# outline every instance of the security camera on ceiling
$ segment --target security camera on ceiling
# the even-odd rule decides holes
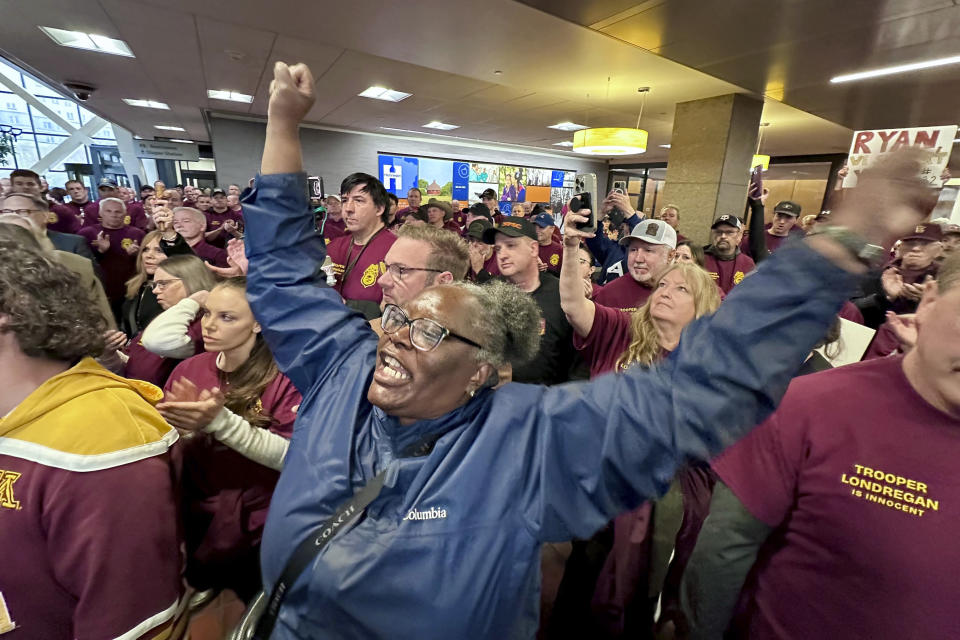
[[[71,91],[76,98],[81,101],[86,101],[90,99],[93,93],[97,90],[96,86],[88,83],[68,81],[63,84],[64,86]]]

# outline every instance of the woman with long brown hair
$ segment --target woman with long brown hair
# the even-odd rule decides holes
[[[201,320],[205,352],[178,364],[166,384],[164,401],[156,407],[170,423],[188,436],[184,438],[182,486],[188,556],[187,579],[198,590],[229,588],[248,601],[261,587],[258,558],[260,541],[270,499],[283,464],[301,396],[289,379],[279,372],[246,299],[246,278],[238,277],[225,280],[213,288],[202,303]]]

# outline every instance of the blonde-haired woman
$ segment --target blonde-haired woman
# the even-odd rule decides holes
[[[651,628],[653,601],[648,600],[648,582],[652,576],[668,574],[663,584],[669,605],[672,582],[677,562],[666,568],[668,561],[649,544],[653,533],[653,502],[646,502],[635,510],[619,515],[609,527],[587,542],[575,541],[565,570],[570,573],[561,584],[554,607],[554,613],[547,625],[549,637],[572,627],[586,637],[607,634],[629,636]],[[562,263],[560,283],[561,305],[575,333],[573,342],[590,367],[591,378],[633,367],[650,367],[673,351],[680,342],[684,328],[696,319],[714,312],[721,305],[720,290],[707,272],[693,263],[675,263],[665,268],[655,281],[653,292],[643,306],[630,314],[594,303],[585,297],[581,278],[573,260]],[[702,468],[688,467],[681,470],[671,492],[682,493],[683,515],[678,514],[675,500],[662,509],[658,502],[658,521],[670,521],[670,513],[685,523],[696,519],[707,479]],[[604,564],[598,563],[597,544],[609,549]],[[585,601],[583,589],[574,587],[573,582],[592,582]],[[564,225],[573,225],[584,218],[569,213]],[[674,531],[658,531],[658,537],[672,540]],[[604,610],[604,616],[592,617],[590,610]],[[681,529],[675,539],[679,541],[688,531]],[[574,227],[570,239],[578,236]],[[651,585],[658,593],[661,585]]]
[[[655,282],[654,291],[643,306],[631,314],[597,304],[587,299],[575,265],[571,265],[567,274],[561,268],[561,305],[575,332],[574,343],[590,366],[591,378],[611,371],[624,369],[636,365],[648,367],[677,347],[684,328],[692,321],[716,310],[720,303],[719,290],[707,272],[693,264],[673,264],[665,269]]]

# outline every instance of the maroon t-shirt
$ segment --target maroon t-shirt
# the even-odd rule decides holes
[[[378,303],[382,300],[382,291],[376,281],[386,270],[383,260],[397,237],[388,230],[382,229],[364,246],[355,244],[352,236],[348,235],[333,241],[328,245],[327,250],[333,264],[333,270],[338,282],[334,287],[344,299],[370,301]],[[347,276],[346,283],[343,279],[345,270],[352,262],[353,266]]]
[[[184,499],[185,529],[189,560],[187,573],[216,580],[217,569],[249,557],[249,551],[259,545],[272,493],[280,473],[254,461],[222,443],[210,434],[198,432],[183,440],[179,453],[182,461],[181,487]],[[294,410],[301,402],[301,396],[287,376],[278,373],[261,394],[258,409],[260,414],[271,419],[268,430],[290,439],[296,415]],[[164,388],[168,393],[176,379],[186,379],[194,383],[199,391],[217,388],[226,393],[230,387],[215,364],[219,352],[205,352],[181,362],[172,372]]]
[[[846,301],[838,314],[839,317],[859,324],[864,324],[864,319],[862,314],[858,307],[850,301]]]
[[[862,359],[863,361],[879,358],[883,358],[894,355],[899,354],[901,349],[901,344],[899,339],[887,320],[879,327]]]
[[[652,293],[652,289],[644,286],[637,281],[628,273],[603,286],[593,300],[597,304],[618,309],[625,312],[631,312],[643,306],[646,301]]]
[[[563,245],[557,242],[552,242],[548,245],[538,245],[540,259],[546,266],[548,271],[559,276],[562,263],[563,251]]]
[[[242,228],[243,219],[241,213],[230,210],[229,208],[222,212],[216,212],[212,208],[203,212],[207,220],[207,225],[206,232],[217,230],[228,220],[232,220],[237,223],[238,227]]]
[[[935,261],[923,269],[906,269],[901,266],[901,260],[896,260],[889,265],[898,269],[903,280],[904,284],[916,284],[923,283],[928,276],[936,278],[939,270],[940,264]],[[915,313],[919,302],[901,297],[892,302],[890,309],[897,314],[904,314]]]
[[[126,204],[127,214],[125,219],[125,223],[145,231],[147,230],[149,221],[144,209],[142,202],[136,201],[131,201]]]
[[[99,212],[99,202],[89,200],[81,205],[73,200],[62,205],[55,205],[58,207],[64,207],[66,211],[73,213],[80,221],[81,228],[98,224],[100,219]]]
[[[56,204],[51,206],[51,210],[48,219],[47,229],[52,231],[64,233],[75,234],[79,231],[82,225],[75,208],[64,205]]]
[[[182,360],[162,357],[147,350],[142,343],[142,330],[130,342],[127,348],[128,361],[125,367],[123,375],[127,378],[143,380],[162,388],[175,368]],[[201,327],[199,316],[188,325],[187,333],[193,344],[195,354],[204,352]]]
[[[705,257],[705,269],[718,284],[724,295],[729,294],[735,285],[739,284],[747,274],[754,270],[755,264],[753,259],[739,252],[733,260],[720,260],[708,253]]]
[[[581,352],[583,358],[589,365],[591,379],[603,374],[615,371],[617,362],[631,344],[631,315],[622,311],[597,304],[593,324],[587,336],[581,338],[575,331],[573,339],[574,347]]]
[[[323,223],[322,234],[326,244],[328,244],[338,238],[343,237],[350,234],[346,229],[344,219],[335,220],[327,216]]]
[[[796,638],[960,638],[960,617],[956,610],[960,548],[956,539],[960,524],[960,475],[955,471],[960,450],[960,421],[933,408],[912,388],[902,370],[902,357],[893,357],[841,367],[795,379],[776,414],[712,463],[720,478],[756,518],[779,530],[763,548],[744,596],[744,617],[737,625],[739,636],[754,640]]]
[[[137,253],[129,254],[125,249],[133,244],[140,245],[145,235],[143,231],[135,227],[127,225],[119,229],[105,229],[99,224],[82,228],[78,233],[87,240],[94,255],[102,269],[104,290],[108,299],[112,301],[121,300],[125,297],[126,290],[125,283],[136,272]],[[93,243],[101,231],[110,241],[109,249],[101,254]]]
[[[204,240],[200,240],[199,242],[191,246],[192,251],[199,257],[206,262],[219,267],[225,267],[229,265],[227,261],[228,255],[227,250],[211,245]]]
[[[445,221],[442,229],[450,231],[460,236],[461,231],[461,227],[453,219]]]

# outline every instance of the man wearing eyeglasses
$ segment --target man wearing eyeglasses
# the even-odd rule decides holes
[[[99,268],[89,247],[86,240],[81,236],[69,233],[60,233],[47,229],[50,213],[49,204],[37,195],[29,193],[21,193],[13,192],[7,194],[2,205],[2,213],[11,213],[28,218],[35,224],[53,245],[56,250],[79,255],[90,260],[98,277],[102,278]]]
[[[561,307],[559,289],[559,279],[551,273],[539,271],[539,244],[535,223],[519,216],[512,216],[505,219],[495,227],[485,230],[482,241],[495,247],[500,277],[494,279],[505,280],[531,295],[540,309],[540,348],[534,359],[513,371],[513,380],[519,382],[550,385],[568,381],[575,356],[573,345],[573,331]]]
[[[720,215],[711,226],[711,243],[705,250],[705,263],[704,267],[725,294],[729,293],[735,285],[739,284],[747,274],[755,269],[755,263],[751,258],[740,252],[739,246],[743,238],[743,224],[737,216],[729,215]]]
[[[405,225],[398,229],[397,238],[384,258],[385,271],[376,282],[384,292],[380,306],[382,311],[389,305],[403,306],[425,288],[464,279],[469,265],[469,253],[466,243],[458,237],[444,230],[424,225],[419,226]],[[381,317],[371,320],[371,327],[381,336]]]

